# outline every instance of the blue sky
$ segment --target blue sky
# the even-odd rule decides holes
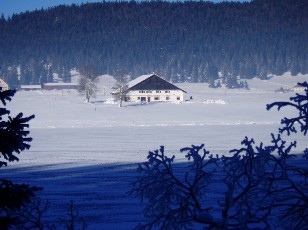
[[[0,15],[3,13],[5,17],[12,16],[12,14],[17,13],[17,14],[22,12],[35,10],[36,9],[46,8],[59,5],[62,4],[70,5],[74,3],[77,4],[81,4],[82,2],[86,3],[87,2],[102,2],[99,0],[0,0]],[[224,1],[222,0],[210,0],[213,2],[219,2]],[[234,1],[238,1],[243,2],[249,0],[233,0]],[[225,1],[232,1],[232,0],[223,0]]]

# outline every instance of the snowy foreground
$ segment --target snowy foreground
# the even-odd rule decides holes
[[[27,183],[45,188],[38,195],[50,202],[50,206],[48,218],[55,220],[65,212],[65,205],[72,200],[76,206],[80,215],[84,217],[89,229],[131,229],[144,221],[142,213],[142,204],[138,199],[127,196],[129,184],[136,175],[136,163],[146,161],[148,151],[156,149],[164,144],[166,153],[175,155],[179,162],[185,158],[179,151],[180,148],[204,143],[207,150],[214,154],[228,154],[229,150],[241,147],[240,143],[245,136],[255,139],[256,143],[264,142],[268,144],[270,140],[270,133],[277,133],[281,117],[293,115],[294,111],[287,109],[278,112],[274,110],[266,111],[266,104],[276,101],[285,101],[295,94],[293,92],[281,93],[274,92],[281,87],[287,89],[299,82],[307,80],[308,76],[293,77],[292,76],[275,77],[268,81],[261,81],[256,79],[248,81],[251,91],[239,90],[209,89],[206,84],[177,84],[181,88],[186,90],[193,100],[177,104],[173,103],[127,104],[120,108],[109,99],[110,79],[102,77],[100,83],[100,91],[97,98],[92,99],[92,103],[85,103],[83,97],[74,91],[42,91],[18,92],[9,105],[12,115],[22,112],[26,115],[36,114],[36,118],[30,122],[30,136],[34,138],[30,150],[22,153],[19,162],[10,164],[1,170],[2,177],[11,179],[17,183]],[[307,146],[307,141],[301,134],[297,138],[298,145],[294,153],[301,153]],[[292,141],[294,136],[286,139]]]

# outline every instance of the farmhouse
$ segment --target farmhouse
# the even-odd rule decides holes
[[[184,101],[186,92],[169,82],[158,76],[154,74],[148,75],[143,75],[128,83],[128,88],[126,91],[126,96],[125,101],[134,102],[159,102],[168,101],[172,102],[179,101]]]
[[[43,87],[44,89],[45,90],[55,90],[72,89],[78,89],[78,84],[76,83],[46,83],[46,85],[45,83]]]
[[[40,90],[42,89],[41,85],[22,85],[18,88],[21,90],[27,91]]]
[[[290,89],[294,92],[304,92],[306,88],[307,87],[302,86],[297,84],[297,85],[294,86]]]
[[[0,86],[2,89],[2,91],[8,90],[9,89],[8,85],[4,80],[0,79]]]

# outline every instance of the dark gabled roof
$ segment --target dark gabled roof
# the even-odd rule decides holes
[[[152,75],[144,75],[130,82],[129,87],[127,90],[127,91],[138,90],[180,90],[186,93],[187,92],[183,90],[169,82],[158,76],[154,74],[150,74]],[[140,78],[140,82],[139,80]]]

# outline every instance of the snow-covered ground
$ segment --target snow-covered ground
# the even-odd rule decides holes
[[[139,200],[128,196],[129,184],[136,174],[136,163],[146,161],[147,151],[156,149],[164,145],[167,153],[174,154],[180,162],[185,157],[179,152],[180,148],[204,143],[207,150],[215,154],[228,154],[229,150],[240,147],[240,143],[245,136],[255,139],[257,143],[261,142],[269,143],[271,133],[277,133],[281,118],[295,114],[293,110],[285,109],[279,112],[275,110],[267,111],[266,104],[278,101],[285,101],[295,94],[293,92],[283,93],[274,92],[280,88],[290,88],[298,82],[308,81],[308,76],[302,76],[292,77],[287,74],[281,77],[275,77],[267,81],[262,81],[257,79],[247,80],[251,90],[209,89],[206,84],[195,84],[183,83],[177,85],[188,92],[188,98],[192,96],[192,100],[181,103],[126,104],[121,108],[110,99],[110,89],[115,82],[109,76],[101,76],[97,98],[93,98],[90,103],[85,103],[84,98],[74,90],[54,91],[19,91],[8,106],[13,116],[22,111],[26,115],[35,114],[36,118],[30,122],[30,129],[33,140],[30,150],[22,153],[19,162],[10,164],[5,168],[1,168],[2,177],[12,178],[15,182],[21,182],[44,187],[43,191],[39,193],[41,197],[50,201],[49,218],[55,218],[65,211],[65,204],[73,200],[81,215],[85,217],[89,229],[131,229],[143,220],[142,211],[142,205]],[[298,145],[294,153],[301,153],[307,145],[307,141],[301,134],[296,137]],[[293,140],[294,136],[285,139]]]

